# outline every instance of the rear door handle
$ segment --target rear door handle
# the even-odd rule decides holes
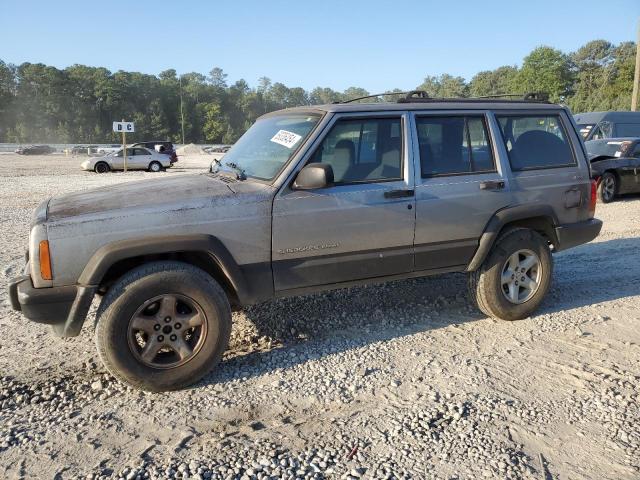
[[[484,181],[480,183],[480,189],[483,190],[499,190],[505,188],[505,182],[501,180],[499,181]]]
[[[415,192],[413,189],[401,189],[397,190],[393,190],[385,191],[384,193],[384,197],[387,198],[398,198],[413,197]]]

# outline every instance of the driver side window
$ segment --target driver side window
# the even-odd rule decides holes
[[[332,166],[335,184],[345,184],[393,180],[402,179],[402,123],[400,118],[357,119],[341,120],[335,124],[311,159],[309,163],[324,163]]]

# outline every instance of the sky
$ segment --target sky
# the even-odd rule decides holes
[[[319,86],[342,90],[354,85],[375,93],[394,88],[413,89],[428,75],[451,74],[469,79],[478,72],[506,65],[520,65],[524,57],[536,46],[548,45],[568,53],[594,39],[605,39],[615,44],[635,40],[640,16],[640,0],[537,0],[525,2],[518,0],[404,0],[384,1],[342,0],[290,1],[280,0],[192,1],[136,0],[105,2],[87,0],[60,1],[0,0],[0,59],[8,63],[39,62],[62,68],[75,64],[105,67],[112,71],[123,70],[155,74],[172,67],[180,74],[194,71],[206,74],[215,66],[227,72],[230,83],[243,78],[253,87],[262,75],[291,87],[310,89]]]

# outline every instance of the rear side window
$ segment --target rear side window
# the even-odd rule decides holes
[[[496,115],[499,123],[512,170],[516,171],[571,166],[576,164],[573,154],[559,116],[555,115],[532,116],[522,115]]]
[[[620,123],[616,125],[616,135],[619,137],[636,137],[640,136],[640,124]]]
[[[421,174],[423,178],[438,176],[490,172],[495,171],[495,164],[484,118],[480,116],[426,116],[416,118],[416,122],[420,152]]]

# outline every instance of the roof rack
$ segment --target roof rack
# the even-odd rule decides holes
[[[496,102],[549,103],[549,94],[542,92],[531,92],[523,94],[500,94],[475,97],[456,97],[452,98],[442,97],[430,97],[427,92],[420,90],[409,91],[406,96],[397,100],[397,103],[419,103],[442,102],[471,102],[469,103]]]
[[[406,91],[404,92],[388,92],[377,94],[373,94],[355,98],[343,101],[337,101],[332,104],[345,104],[354,102],[360,100],[379,97],[383,96],[398,95],[405,95],[407,96],[414,92],[412,91]]]

